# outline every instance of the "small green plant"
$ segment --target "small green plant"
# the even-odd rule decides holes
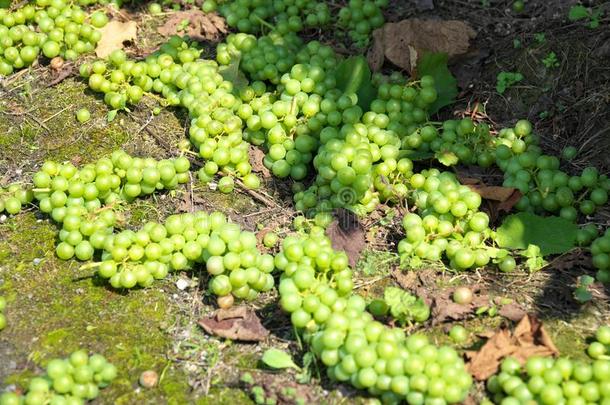
[[[568,19],[573,22],[583,20],[588,20],[587,26],[592,29],[599,27],[600,20],[603,14],[603,10],[599,8],[595,9],[595,10],[587,8],[582,5],[574,5],[569,9]]]
[[[387,287],[384,293],[384,300],[389,309],[389,312],[396,321],[403,325],[412,323],[413,322],[424,322],[430,317],[430,309],[426,303],[420,298],[413,295],[399,288],[393,287]]]
[[[557,68],[560,64],[556,54],[552,51],[547,54],[547,55],[542,61],[542,62],[547,69]]]
[[[503,94],[508,88],[519,82],[523,79],[523,75],[518,72],[509,72],[503,71],[497,74],[497,80],[496,89],[499,94]]]
[[[516,49],[520,49],[522,46],[522,41],[516,38],[513,41],[513,48]]]
[[[591,301],[593,297],[588,287],[593,284],[595,280],[592,276],[584,275],[578,278],[577,287],[573,293],[575,300],[581,304]]]
[[[531,243],[526,249],[519,252],[522,257],[526,258],[525,265],[531,273],[540,270],[548,264],[544,259],[541,254],[540,247]]]
[[[545,33],[537,33],[533,35],[535,40],[538,44],[543,44],[546,40],[546,38]]]
[[[513,2],[512,7],[513,11],[518,14],[523,12],[525,7],[525,4],[523,0],[517,0]]]

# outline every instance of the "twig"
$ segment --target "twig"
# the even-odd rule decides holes
[[[50,133],[51,132],[49,128],[45,125],[45,121],[42,121],[42,123],[39,119],[29,112],[28,111],[25,115],[31,119],[48,132]]]
[[[49,117],[48,117],[42,121],[43,124],[54,118],[73,106],[71,103],[70,105],[57,112]]]
[[[264,214],[270,212],[274,211],[277,208],[266,208],[268,209],[261,210],[253,213],[247,214],[242,216],[242,218],[247,218]]]
[[[74,65],[72,64],[67,64],[69,65],[64,65],[64,66],[59,72],[59,73],[56,78],[51,81],[47,86],[48,87],[53,87],[72,75],[73,75],[74,71]]]
[[[235,183],[239,185],[241,190],[245,192],[254,198],[263,203],[269,207],[280,207],[276,202],[268,198],[262,194],[250,189],[246,187],[245,186],[241,180],[237,178],[235,178]]]

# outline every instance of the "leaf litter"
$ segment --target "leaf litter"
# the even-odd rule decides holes
[[[512,332],[507,328],[503,328],[490,335],[486,343],[477,351],[469,351],[465,353],[468,360],[467,366],[469,371],[477,381],[484,381],[498,372],[502,360],[507,357],[513,357],[523,365],[531,357],[536,356],[545,357],[558,355],[559,351],[546,331],[541,321],[534,316],[530,314],[523,317]]]
[[[372,70],[378,71],[386,59],[411,73],[416,68],[418,59],[423,52],[445,53],[450,57],[468,52],[470,40],[476,36],[476,32],[465,22],[456,20],[437,21],[433,20],[408,19],[395,23],[388,23],[373,32],[373,45],[367,56]]]
[[[220,309],[216,311],[211,315],[203,318],[198,321],[199,325],[209,334],[233,340],[254,342],[263,340],[268,337],[269,332],[261,323],[259,318],[253,310],[244,306],[239,306],[226,309]]]
[[[365,231],[356,214],[346,209],[339,208],[334,211],[335,219],[328,227],[326,232],[331,241],[333,249],[338,250],[343,250],[347,254],[351,268],[355,266],[366,244],[366,238]]]
[[[100,29],[101,34],[101,38],[97,45],[95,52],[98,57],[105,58],[111,54],[114,50],[123,49],[125,41],[126,42],[134,41],[137,36],[137,23],[134,21],[129,21],[123,22],[116,20],[112,20],[107,25]]]
[[[193,8],[188,10],[173,13],[169,19],[162,26],[158,28],[158,32],[162,35],[168,37],[174,35],[187,35],[192,39],[201,41],[210,40],[215,40],[219,38],[224,34],[228,32],[227,26],[224,18],[215,13],[205,13],[198,9]]]

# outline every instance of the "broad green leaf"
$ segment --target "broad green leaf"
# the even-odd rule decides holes
[[[435,81],[435,85],[438,95],[437,99],[430,107],[430,113],[434,113],[438,111],[443,107],[452,104],[455,100],[458,94],[457,81],[447,67],[448,57],[446,53],[424,53],[417,62],[417,70],[418,78],[427,75],[432,76]]]
[[[231,64],[222,66],[219,68],[219,72],[224,79],[232,83],[236,89],[242,88],[248,85],[248,81],[243,73],[239,68],[240,64],[241,56],[234,54],[232,54]]]
[[[458,158],[453,152],[449,151],[444,151],[440,152],[440,151],[435,154],[436,159],[441,163],[446,166],[451,166],[457,164],[459,160]]]
[[[376,91],[371,81],[372,75],[367,61],[365,57],[361,56],[353,56],[342,61],[337,68],[335,72],[335,78],[337,83],[337,87],[345,93],[350,94],[356,94],[358,97],[358,105],[365,111],[369,110],[370,104],[376,95]]]
[[[590,17],[589,16],[589,12],[586,7],[585,7],[581,5],[576,5],[571,7],[569,11],[568,18],[571,21],[576,21]]]
[[[400,158],[406,157],[413,161],[428,160],[434,157],[434,153],[430,152],[423,151],[409,150],[402,150],[398,153]]]
[[[576,224],[562,218],[553,216],[547,217],[543,217],[533,214],[524,212],[508,216],[497,230],[496,234],[497,238],[497,242],[500,247],[516,249],[526,249],[530,244],[537,245],[540,249],[540,253],[543,257],[550,254],[556,254],[563,253],[571,249],[575,246],[577,228]]]
[[[281,350],[272,348],[266,351],[263,355],[262,359],[263,363],[272,368],[279,369],[289,368],[300,369],[294,362],[289,354]]]

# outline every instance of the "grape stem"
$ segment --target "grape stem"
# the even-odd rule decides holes
[[[262,25],[268,28],[268,29],[273,30],[275,27],[258,16],[255,16],[255,19]]]

